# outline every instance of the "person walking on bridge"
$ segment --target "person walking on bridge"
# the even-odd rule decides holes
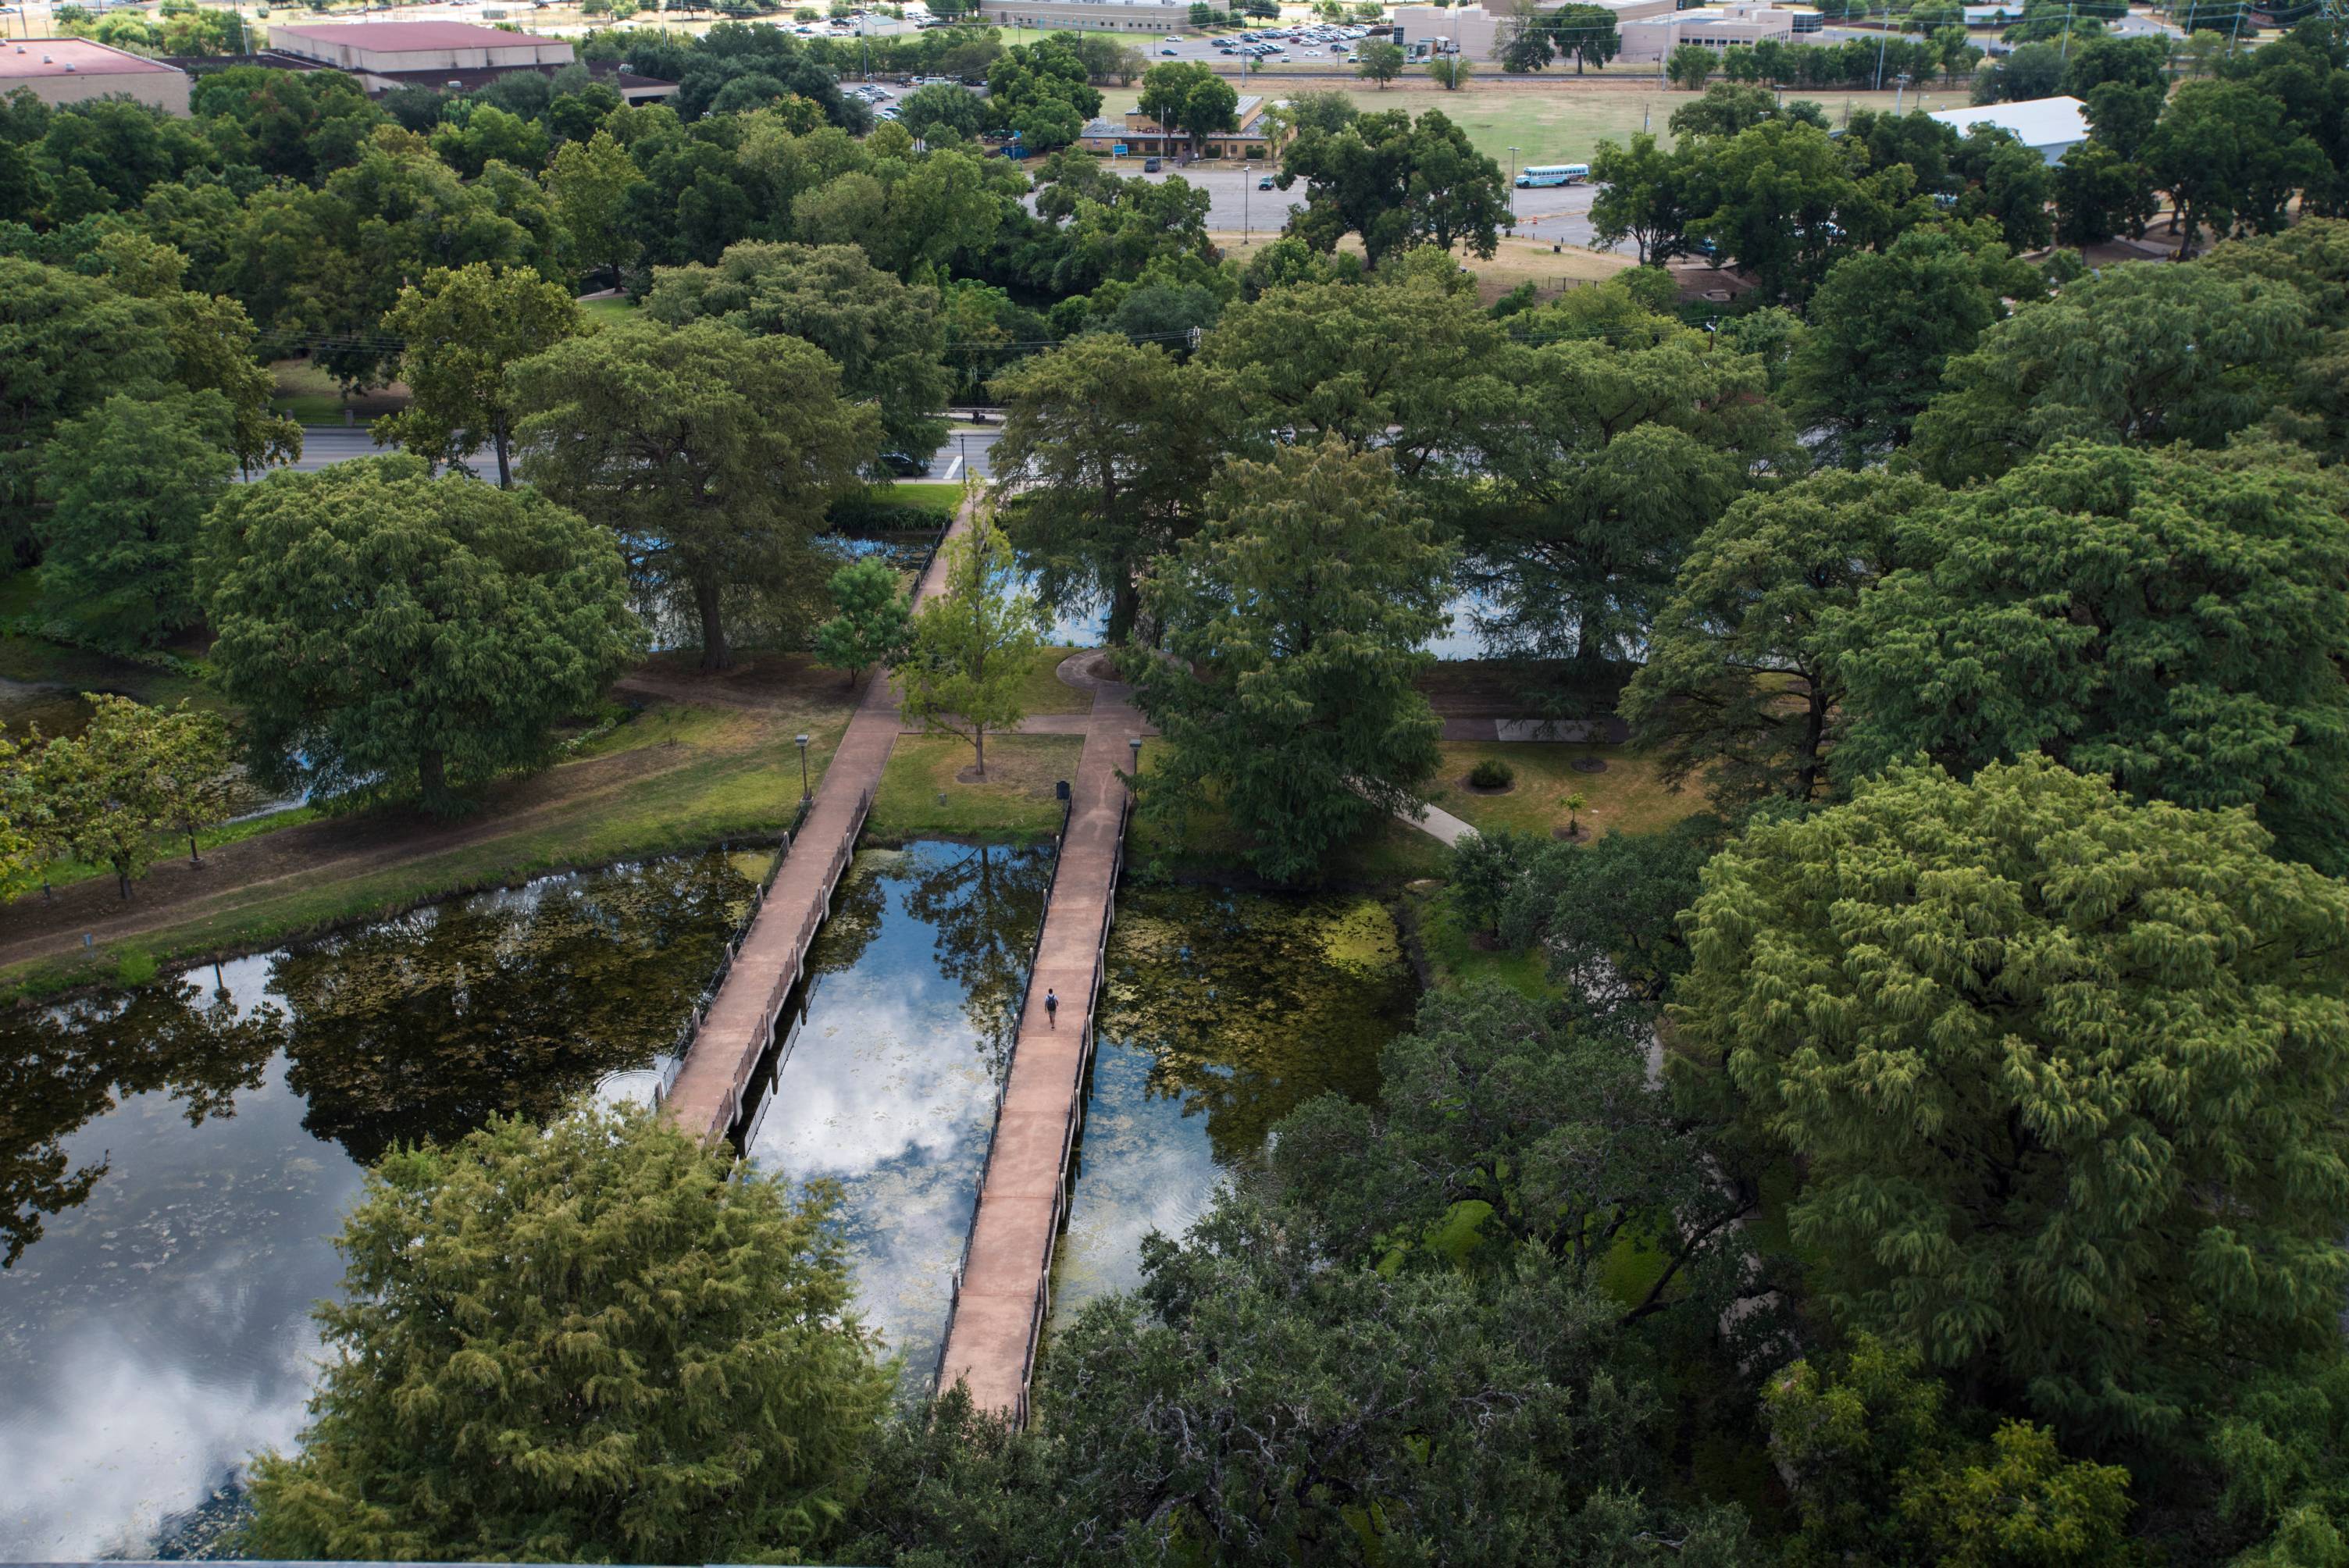
[[[1056,1029],[1058,1001],[1056,993],[1049,986],[1044,1004],[1048,1017],[1048,1026]]]

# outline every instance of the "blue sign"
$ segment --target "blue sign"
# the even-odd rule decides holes
[[[1115,143],[1113,147],[1113,156],[1123,157],[1128,155],[1128,145],[1123,143]]]

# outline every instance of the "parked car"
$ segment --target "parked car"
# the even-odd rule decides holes
[[[930,471],[931,464],[927,458],[920,458],[900,450],[883,452],[881,459],[882,465],[892,474],[900,478],[909,478],[926,475]]]
[[[1260,176],[1256,188],[1259,191],[1268,191],[1276,188],[1276,182],[1274,177],[1268,174]]]
[[[1162,168],[1162,160],[1158,157],[1153,156],[1145,159],[1143,165],[1143,173],[1155,173],[1160,171]]]

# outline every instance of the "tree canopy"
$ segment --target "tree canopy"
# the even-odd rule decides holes
[[[356,789],[419,794],[429,810],[446,813],[501,771],[546,762],[555,722],[590,709],[639,642],[613,540],[535,490],[504,491],[463,477],[429,478],[421,459],[400,455],[353,460],[308,476],[281,472],[228,493],[207,523],[196,579],[217,639],[212,654],[228,695],[245,711],[254,758],[264,776],[331,794]]]
[[[1819,1276],[1820,1302],[1844,1325],[1911,1341],[2002,1406],[2086,1439],[2178,1444],[2248,1366],[2285,1364],[2333,1348],[2342,1289],[2348,1284],[2349,1165],[2339,1144],[2337,1107],[2349,1069],[2349,893],[2330,878],[2271,856],[2269,837],[2247,814],[2132,803],[2106,784],[2034,756],[1959,781],[1933,767],[1900,767],[1816,816],[1753,826],[1708,865],[1688,936],[1695,958],[1672,1006],[1678,1041],[1720,1079],[1758,1146],[1801,1161],[1787,1222]]]
[[[794,1198],[781,1179],[730,1164],[648,1112],[581,1112],[545,1126],[500,1119],[453,1145],[396,1149],[370,1174],[338,1237],[347,1295],[316,1310],[330,1360],[298,1456],[264,1455],[254,1470],[254,1547],[284,1555],[425,1559],[485,1555],[713,1562],[820,1548],[855,1487],[860,1459],[891,1383],[851,1305],[851,1283],[824,1191]]]
[[[2336,873],[2349,862],[2349,694],[2342,671],[2349,633],[2349,500],[2339,477],[2277,448],[2251,445],[2220,454],[2063,444],[1995,481],[1917,511],[1893,546],[1900,565],[1838,615],[1827,634],[1851,717],[1830,766],[1845,782],[1921,753],[1958,773],[2038,751],[2135,794],[2203,808],[2251,806],[2285,851]]]
[[[1144,806],[1178,823],[1191,809],[1214,799],[1249,840],[1249,862],[1266,877],[1294,882],[1319,874],[1331,849],[1381,814],[1416,807],[1415,789],[1435,770],[1438,722],[1412,681],[1431,662],[1421,647],[1443,626],[1442,596],[1451,554],[1398,490],[1388,457],[1326,438],[1316,446],[1281,446],[1268,463],[1229,463],[1211,519],[1148,583],[1143,609],[1161,627],[1169,660],[1137,652],[1128,662],[1139,705],[1164,737],[1142,789]]]

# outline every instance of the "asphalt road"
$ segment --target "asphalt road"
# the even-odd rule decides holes
[[[988,427],[953,433],[933,458],[927,480],[957,483],[967,471],[983,479],[992,479],[991,450],[1000,433],[999,428]],[[303,456],[289,468],[297,472],[316,472],[337,463],[377,454],[385,449],[377,448],[364,428],[312,427],[305,427]],[[481,471],[493,474],[493,459],[483,453],[475,465]]]

